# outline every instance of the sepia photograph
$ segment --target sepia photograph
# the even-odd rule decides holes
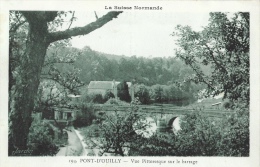
[[[257,87],[252,81],[252,46],[252,13],[248,10],[211,10],[191,11],[171,10],[164,5],[153,3],[121,3],[103,3],[96,8],[51,10],[8,9],[8,43],[6,38],[7,68],[7,111],[5,136],[7,140],[6,146],[7,158],[25,158],[36,157],[63,158],[70,157],[67,164],[115,164],[172,165],[199,165],[199,158],[239,158],[248,160],[260,152],[251,149],[259,145],[259,141],[254,141],[252,134],[259,130],[259,125],[252,131],[252,110],[252,89]],[[260,75],[258,69],[253,73]],[[259,163],[259,158],[252,165]],[[259,88],[256,93],[259,98]],[[259,138],[259,131],[255,136]]]

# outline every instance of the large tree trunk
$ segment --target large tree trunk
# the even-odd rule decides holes
[[[19,74],[16,79],[15,90],[11,101],[10,102],[9,124],[9,146],[13,145],[13,148],[9,148],[9,151],[15,149],[27,149],[27,139],[32,120],[31,116],[34,106],[34,100],[37,93],[38,88],[40,79],[40,75],[48,45],[46,41],[47,29],[47,21],[38,19],[28,20],[30,24],[28,37],[26,43],[26,49],[25,53],[22,58],[20,63]],[[11,153],[9,152],[9,156]]]

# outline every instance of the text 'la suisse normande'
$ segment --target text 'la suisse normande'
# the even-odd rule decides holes
[[[159,6],[149,6],[151,7],[147,6],[145,7],[137,6],[105,6],[105,9],[110,10],[162,10],[163,8]]]

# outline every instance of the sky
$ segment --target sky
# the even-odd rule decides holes
[[[177,25],[189,25],[195,30],[202,30],[202,27],[208,25],[209,13],[194,13],[154,12],[127,12],[125,11],[115,19],[109,22],[102,27],[84,36],[77,37],[73,37],[71,41],[73,47],[82,48],[85,46],[89,46],[93,50],[105,53],[112,54],[130,56],[134,55],[138,57],[142,56],[150,58],[155,57],[174,57],[174,48],[176,48],[174,41],[174,37],[171,35]],[[75,11],[75,16],[77,20],[73,22],[72,27],[83,26],[91,22],[96,20],[94,12],[79,12]],[[103,11],[95,11],[99,17],[107,13]]]

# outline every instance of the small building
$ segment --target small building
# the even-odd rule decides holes
[[[76,117],[78,111],[76,110],[69,109],[63,108],[55,108],[54,111],[54,119],[57,120],[74,120]]]
[[[120,82],[114,81],[114,80],[112,81],[91,81],[88,86],[88,94],[100,94],[104,97],[107,91],[109,91],[113,93],[116,99],[117,97],[118,99],[117,95],[118,89],[117,87]],[[132,100],[134,99],[134,87],[132,83],[130,82],[126,82],[128,86],[129,92],[130,95]]]

